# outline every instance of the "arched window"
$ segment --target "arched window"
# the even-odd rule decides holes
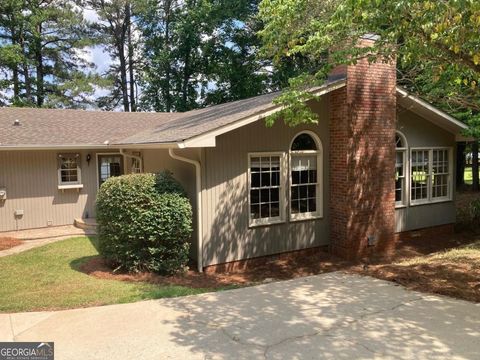
[[[322,171],[322,148],[320,140],[313,132],[305,131],[295,136],[290,147],[290,219],[297,220],[322,216],[322,188],[321,188],[323,172]]]
[[[404,206],[406,203],[406,174],[407,144],[405,136],[401,133],[397,131],[395,137],[396,154],[395,171],[395,202],[396,206]]]

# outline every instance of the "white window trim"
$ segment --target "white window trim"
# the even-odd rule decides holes
[[[408,150],[408,143],[404,134],[400,131],[396,130],[396,135],[399,135],[402,139],[404,143],[404,147],[397,148],[395,143],[395,152],[403,152],[404,176],[404,187],[401,201],[395,201],[395,208],[397,209],[401,208],[405,208],[409,202],[410,196],[410,172],[411,174],[410,164],[409,160],[410,158]]]
[[[289,146],[288,177],[289,181],[288,184],[288,204],[289,218],[291,222],[316,219],[320,219],[323,218],[323,147],[318,135],[311,131],[305,130],[307,131],[302,131],[293,136],[292,140]],[[292,177],[291,175],[292,155],[307,156],[312,155],[316,154],[317,164],[316,206],[317,211],[304,213],[292,214],[291,210],[292,188]],[[300,134],[306,134],[312,137],[316,144],[317,150],[292,151],[291,148],[294,141]]]
[[[287,167],[285,166],[286,160],[285,152],[253,152],[248,154],[248,168],[247,177],[248,191],[247,195],[248,203],[248,209],[249,227],[256,227],[261,226],[278,224],[285,223],[285,178],[286,180],[285,170]],[[272,156],[278,156],[280,159],[280,172],[279,195],[279,199],[280,215],[276,217],[253,219],[251,217],[251,202],[250,198],[251,188],[251,158],[256,157],[270,157]]]
[[[77,161],[77,169],[76,167],[77,175],[77,181],[62,181],[62,174],[61,163],[57,170],[58,186],[57,186],[59,190],[74,189],[79,189],[83,188],[81,172],[80,161]],[[57,156],[66,155],[75,155],[78,153],[59,153],[61,154],[57,154]],[[77,158],[81,160],[81,154],[78,154]]]
[[[410,206],[414,206],[421,205],[438,203],[452,201],[453,197],[453,161],[453,147],[443,146],[439,146],[435,147],[414,147],[410,148],[409,157],[412,158],[412,151],[429,151],[429,162],[428,166],[429,170],[429,175],[428,173],[429,180],[427,184],[427,199],[416,200],[412,200],[410,195],[409,197],[410,201],[409,202]],[[443,197],[432,198],[432,185],[431,178],[433,175],[433,150],[447,150],[448,152],[449,161],[448,165],[449,169],[447,184],[447,196]],[[409,174],[411,174],[411,166],[409,166]],[[411,184],[409,182],[409,189],[411,188]]]

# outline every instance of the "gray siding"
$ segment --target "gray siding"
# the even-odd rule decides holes
[[[191,242],[190,254],[191,258],[196,259],[197,257],[197,241],[196,190],[196,179],[195,168],[193,165],[173,159],[168,155],[168,150],[162,149],[156,149],[154,150],[146,150],[142,151],[144,166],[144,171],[154,173],[164,170],[168,170],[172,172],[174,177],[180,182],[185,189],[192,205],[193,215],[193,230]],[[200,160],[200,149],[183,149],[185,150],[176,149],[175,154],[195,160]]]
[[[262,120],[217,137],[217,146],[213,148],[205,148],[203,158],[203,192],[204,265],[208,265],[323,245],[329,244],[329,226],[328,195],[329,182],[328,153],[329,144],[328,127],[327,98],[324,96],[322,103],[316,105],[314,109],[320,113],[319,125],[301,126],[290,128],[279,121],[271,128],[266,128]],[[323,219],[289,222],[287,215],[286,223],[256,227],[249,227],[248,191],[248,154],[252,152],[288,152],[291,142],[296,134],[303,130],[310,130],[316,133],[322,142],[323,150]],[[287,185],[284,192],[288,192]]]
[[[0,231],[10,231],[18,229],[41,228],[49,225],[56,226],[72,224],[75,218],[85,217],[88,212],[89,217],[95,217],[95,198],[98,189],[96,153],[118,153],[118,150],[112,149],[108,151],[98,150],[26,151],[0,151],[0,187],[7,188],[7,201],[0,201]],[[195,207],[195,172],[193,166],[171,159],[166,150],[149,150],[142,154],[144,161],[144,169],[148,172],[155,172],[165,169],[171,170],[176,178],[184,185]],[[57,153],[81,153],[81,171],[83,188],[79,190],[71,189],[62,191],[58,189],[57,158]],[[130,171],[131,160],[125,157],[124,162],[126,174]],[[16,220],[14,216],[14,210],[24,210],[24,216]],[[181,155],[192,156],[189,152],[176,151]],[[92,156],[89,165],[86,160],[87,153]]]
[[[17,229],[23,229],[45,227],[49,224],[53,226],[72,224],[75,218],[84,216],[88,212],[90,216],[94,216],[94,202],[97,186],[95,151],[61,150],[62,153],[74,152],[81,154],[81,164],[83,189],[78,190],[72,189],[63,191],[58,189],[57,160],[58,151],[0,151],[0,187],[7,187],[7,201],[0,201],[0,231],[9,231]],[[24,210],[24,216],[16,220],[14,216],[14,210]],[[85,159],[88,152],[93,156],[89,166]]]
[[[453,148],[452,157],[452,162],[456,160],[455,151],[456,144],[454,135],[446,131],[423,118],[404,108],[399,108],[397,120],[397,129],[405,135],[409,149],[413,147],[440,147],[447,146]],[[448,201],[439,203],[410,206],[404,208],[396,209],[396,231],[399,232],[446,224],[455,223],[455,206],[454,201]],[[455,172],[454,170],[452,175],[453,189],[453,199],[455,196]]]

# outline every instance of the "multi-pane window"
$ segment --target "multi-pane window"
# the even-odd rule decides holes
[[[291,214],[308,213],[316,212],[317,192],[317,159],[315,155],[311,156],[292,155],[291,160],[291,197],[290,202],[291,210]]]
[[[249,154],[248,192],[249,208],[249,222],[251,226],[283,222],[288,212],[291,221],[317,218],[322,215],[322,209],[321,182],[322,178],[321,165],[321,142],[315,139],[314,134],[309,132],[303,132],[294,138],[288,154],[289,163],[285,152],[265,153],[257,153]],[[290,191],[285,191],[287,185]]]
[[[432,152],[432,193],[432,199],[445,198],[449,196],[449,176],[450,178],[449,169],[449,151],[446,149],[433,149]]]
[[[250,155],[250,169],[249,173],[250,179],[250,220],[252,224],[259,224],[273,222],[281,220],[281,208],[282,204],[281,189],[281,155],[277,154],[271,155],[262,155],[257,156],[255,155]]]
[[[320,215],[319,207],[320,207],[319,201],[320,197],[318,165],[320,155],[315,141],[309,133],[302,133],[295,138],[292,144],[290,154],[290,215],[292,219],[299,219],[318,216]]]
[[[450,150],[446,148],[437,148],[433,149],[412,149],[411,154],[411,200],[412,204],[450,199],[451,193],[450,189],[451,185],[450,156]]]
[[[113,154],[109,155],[98,155],[98,166],[99,186],[101,186],[108,178],[123,175],[123,159],[122,155],[118,154]]]
[[[80,156],[80,154],[59,154],[58,157],[59,164],[58,169],[58,177],[59,185],[72,185],[81,184]]]
[[[430,157],[430,152],[427,150],[412,150],[411,155],[411,198],[412,202],[427,200],[428,202],[429,194],[429,185],[430,173],[429,169]]]
[[[406,163],[406,151],[407,147],[405,138],[401,134],[397,133],[395,138],[396,148],[395,176],[395,202],[396,206],[401,206],[405,205],[406,179],[406,169],[405,171]]]

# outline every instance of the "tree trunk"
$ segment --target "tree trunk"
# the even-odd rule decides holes
[[[26,47],[23,35],[22,35],[20,39],[20,43],[22,50],[23,58],[24,56],[23,69],[24,84],[25,92],[25,97],[29,103],[33,103],[32,94],[32,89],[31,82],[28,65],[27,61],[28,55],[26,51]]]
[[[121,36],[117,41],[117,47],[119,55],[120,67],[121,86],[123,103],[124,111],[129,112],[130,110],[128,93],[127,76],[126,61],[124,48],[125,42],[125,35],[123,32]]]
[[[134,69],[134,50],[133,46],[132,37],[131,8],[131,4],[128,3],[126,6],[126,15],[128,34],[127,33],[128,41],[128,50],[129,72],[129,76],[130,98],[130,110],[135,113],[136,109],[135,88]]]
[[[479,180],[479,168],[478,164],[479,158],[478,153],[479,149],[479,145],[478,141],[474,141],[472,144],[472,187],[473,191],[478,191],[480,187]]]
[[[165,44],[168,58],[170,58],[170,34],[169,29],[170,31],[170,19],[171,1],[167,0],[165,4],[165,13],[166,17],[165,22]],[[170,94],[170,61],[169,59],[165,71],[165,83],[166,81],[164,92],[165,94],[166,112],[170,112],[172,104]]]
[[[456,184],[457,188],[461,188],[465,183],[464,177],[465,169],[465,155],[466,143],[464,142],[458,142],[457,144],[456,167]]]
[[[36,73],[37,77],[36,82],[37,87],[36,92],[36,103],[38,107],[42,107],[44,103],[45,92],[44,85],[44,72],[42,50],[41,36],[42,32],[42,26],[40,23],[37,27],[37,32],[35,40],[35,45]]]

